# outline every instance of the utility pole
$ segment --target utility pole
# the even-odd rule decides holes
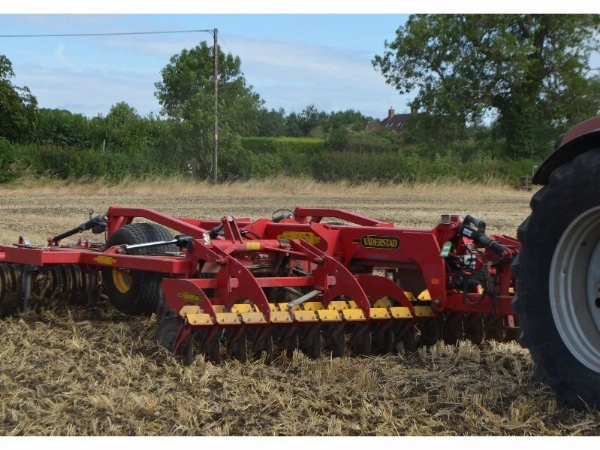
[[[217,172],[218,150],[218,52],[219,54],[217,41],[218,31],[216,27],[213,32],[214,40],[214,86],[215,108],[214,131],[213,161],[213,184],[217,184]]]

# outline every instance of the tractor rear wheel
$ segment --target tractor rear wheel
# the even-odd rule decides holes
[[[158,310],[160,296],[162,275],[154,272],[138,271],[106,267],[101,270],[106,294],[115,308],[124,314],[136,316],[146,314],[150,315]],[[155,223],[133,223],[122,227],[115,231],[107,242],[107,248],[116,245],[125,244],[129,245],[159,241],[172,240],[174,236],[165,228]],[[146,255],[152,253],[175,252],[179,249],[173,244],[141,249],[130,250],[127,254],[136,255]]]
[[[517,281],[516,297],[512,307],[518,315],[521,329],[520,344],[529,349],[536,366],[536,373],[556,391],[559,402],[580,408],[600,408],[600,148],[584,153],[553,171],[547,184],[531,200],[532,213],[519,228],[518,237],[521,242],[521,250],[512,267]]]

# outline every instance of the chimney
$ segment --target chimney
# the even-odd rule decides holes
[[[388,112],[388,119],[394,118],[393,117],[395,114],[395,109],[394,111],[393,107],[390,107],[389,111]]]
[[[418,108],[414,106],[411,109],[411,114],[413,115],[417,115],[418,113]]]

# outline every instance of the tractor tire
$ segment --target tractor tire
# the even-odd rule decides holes
[[[536,193],[531,202],[532,213],[518,229],[518,238],[521,243],[521,251],[511,267],[517,283],[513,309],[518,315],[521,331],[520,344],[529,349],[536,366],[536,374],[555,390],[558,402],[582,409],[600,408],[600,148],[584,153],[553,171],[547,185]]]
[[[101,270],[105,288],[105,292],[113,306],[122,313],[135,316],[142,315],[149,315],[158,311],[161,288],[161,283],[163,275],[155,272],[135,271],[106,267]],[[122,227],[115,231],[107,243],[107,248],[116,245],[127,244],[129,245],[174,239],[172,235],[166,228],[154,223],[134,223]],[[146,255],[150,253],[175,252],[179,250],[174,244],[170,244],[144,249],[136,249],[128,252],[133,255]]]

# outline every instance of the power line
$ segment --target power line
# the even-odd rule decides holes
[[[215,30],[204,29],[206,30],[187,30],[165,31],[153,31],[131,32],[98,33],[80,33],[62,34],[58,34],[14,35],[0,35],[0,38],[27,38],[50,37],[71,37],[112,36],[135,35],[165,34],[186,33],[191,33],[208,32],[213,34]]]
[[[52,37],[87,37],[110,36],[140,35],[163,34],[188,33],[199,33],[208,32],[214,37],[214,85],[215,107],[214,137],[213,158],[213,183],[217,184],[217,164],[218,142],[218,102],[217,98],[218,92],[218,47],[217,43],[218,31],[216,28],[212,30],[208,29],[182,30],[170,31],[152,31],[130,32],[94,33],[71,33],[49,34],[34,34],[12,35],[0,35],[0,38],[29,38]]]
[[[232,53],[224,39],[223,34],[221,31],[219,34],[220,39],[226,47],[229,53]]]

